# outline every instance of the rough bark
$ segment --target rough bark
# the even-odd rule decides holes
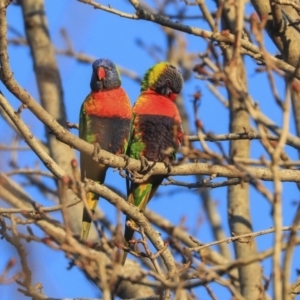
[[[249,184],[245,183],[237,186],[232,186],[228,188],[228,207],[230,231],[236,235],[248,233],[252,231],[252,224],[249,206]],[[258,262],[239,268],[240,282],[240,287],[242,295],[247,299],[261,299],[261,287],[262,289],[261,279],[262,271]],[[237,132],[243,128],[249,128],[249,117],[246,111],[240,108],[240,101],[229,93],[230,107],[230,132]],[[243,241],[234,243],[236,258],[243,258],[256,254],[256,243],[254,239],[250,239],[245,244]],[[230,144],[230,154],[240,157],[249,157],[250,146],[248,141],[232,141]],[[241,64],[240,69],[243,73],[243,67]]]
[[[38,87],[41,105],[64,127],[67,120],[66,109],[64,101],[61,78],[57,64],[53,45],[50,38],[44,5],[44,0],[28,0],[20,2],[22,8],[25,32],[32,56],[35,75]],[[45,128],[50,155],[68,174],[72,174],[71,161],[76,158],[74,150],[67,145],[62,143],[50,132],[48,128]],[[79,234],[81,229],[82,204],[81,203],[69,209],[71,227],[74,233]],[[60,194],[60,183],[58,182],[59,196]]]
[[[241,95],[247,91],[246,72],[241,56],[233,57],[234,53],[231,49],[227,48],[224,52],[224,59],[225,71],[228,75],[229,81],[227,85],[227,89],[229,101],[230,120],[229,129],[230,132],[238,132],[243,130],[243,128],[250,129],[250,118],[243,105]],[[252,222],[250,214],[249,184],[242,184],[228,187],[228,212],[230,231],[236,235],[252,232]],[[247,299],[251,300],[262,299],[262,271],[259,263],[253,263],[239,268],[239,281],[241,294]],[[229,30],[233,33],[238,34],[237,27],[238,10],[227,1],[224,8],[222,18],[222,29]],[[252,239],[246,242],[243,241],[234,243],[235,254],[238,259],[244,258],[257,253],[256,242]],[[250,141],[230,141],[230,157],[236,156],[248,159],[250,152]]]

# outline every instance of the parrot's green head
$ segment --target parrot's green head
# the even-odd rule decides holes
[[[163,95],[172,99],[181,92],[183,85],[183,78],[180,72],[174,66],[167,62],[160,62],[149,69],[146,73],[143,78],[141,87],[141,91],[145,91],[149,89],[153,90],[159,94]]]
[[[90,83],[90,86],[92,90],[98,92],[96,91],[104,90],[102,91],[118,88],[121,86],[121,81],[119,72],[116,66],[111,60],[107,59],[99,59],[95,60],[92,66],[92,75]]]

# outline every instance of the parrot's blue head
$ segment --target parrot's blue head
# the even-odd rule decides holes
[[[93,91],[108,90],[114,89],[120,87],[121,85],[121,81],[119,72],[116,66],[111,60],[107,59],[98,59],[93,62],[92,68],[93,70],[91,79],[90,84],[90,86]]]

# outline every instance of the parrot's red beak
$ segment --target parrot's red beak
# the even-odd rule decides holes
[[[103,67],[99,67],[97,70],[98,79],[101,80],[102,80],[106,77],[106,73],[104,68]]]

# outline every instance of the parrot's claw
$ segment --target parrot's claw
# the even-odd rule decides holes
[[[141,165],[141,171],[143,171],[147,169],[148,169],[149,165],[149,163],[147,159],[145,158],[147,157],[142,156],[140,157]]]
[[[163,162],[168,171],[169,174],[171,171],[172,165],[169,160],[163,160]]]
[[[119,175],[124,178],[128,180],[129,179],[128,172],[126,172],[122,169],[119,170]]]
[[[94,149],[92,155],[93,160],[98,161],[98,154],[100,153],[101,149],[100,145],[99,143],[95,143],[94,145]]]
[[[75,265],[76,267],[76,264],[75,259],[71,259],[69,262],[69,264],[67,268],[67,270],[71,270]]]
[[[126,168],[128,166],[129,162],[130,159],[128,155],[124,154],[120,154],[119,156],[123,158],[125,162],[125,164],[124,168]]]
[[[126,221],[126,226],[127,226],[133,230],[138,232],[139,230],[139,228],[136,223],[130,220]],[[129,242],[130,244],[130,241]]]

